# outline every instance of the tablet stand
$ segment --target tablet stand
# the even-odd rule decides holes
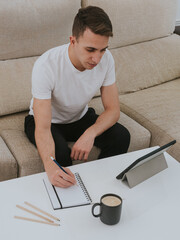
[[[126,180],[130,188],[131,188],[142,182],[156,174],[160,172],[168,167],[163,153],[133,168],[124,174],[122,181],[124,181]]]

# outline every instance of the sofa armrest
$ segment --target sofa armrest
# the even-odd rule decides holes
[[[17,163],[15,159],[11,153],[3,139],[0,136],[0,181],[2,181],[14,178],[18,177],[17,176],[18,168]]]
[[[42,161],[35,146],[31,143],[30,142],[23,131],[17,130],[2,130],[1,135],[15,158],[17,162],[18,166],[18,177],[29,175],[37,173],[44,171],[44,169]]]

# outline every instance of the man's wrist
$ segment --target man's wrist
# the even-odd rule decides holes
[[[51,169],[53,166],[54,168],[54,162],[49,158],[51,157],[46,157],[46,160],[43,162],[44,164],[45,171]]]
[[[92,125],[92,126],[88,128],[85,132],[95,139],[98,135],[98,134],[95,124]]]

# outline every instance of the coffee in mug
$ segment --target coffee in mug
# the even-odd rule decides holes
[[[92,213],[94,217],[100,217],[100,220],[104,223],[109,225],[113,225],[118,223],[120,219],[122,206],[122,198],[115,194],[110,193],[102,196],[100,200],[100,203],[95,203],[92,207]],[[100,213],[95,215],[94,210],[96,206],[100,206]]]
[[[121,204],[121,200],[115,196],[109,195],[107,197],[106,195],[103,199],[102,197],[102,203],[108,206],[117,206]]]

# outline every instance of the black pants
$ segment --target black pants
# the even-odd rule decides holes
[[[86,114],[79,120],[75,122],[67,124],[57,124],[51,123],[51,130],[52,134],[55,144],[55,156],[57,161],[63,166],[68,166],[72,165],[72,161],[70,157],[71,150],[68,146],[67,141],[77,141],[79,137],[83,134],[85,130],[95,123],[98,116],[95,112],[93,108],[89,108]],[[124,153],[126,153],[128,149],[130,141],[130,136],[129,132],[125,127],[118,123],[114,125],[99,136],[95,138],[94,145],[101,149],[101,152],[98,158],[103,158],[112,156]],[[36,146],[35,137],[35,123],[34,118],[31,114],[25,117],[25,132],[29,140]]]

